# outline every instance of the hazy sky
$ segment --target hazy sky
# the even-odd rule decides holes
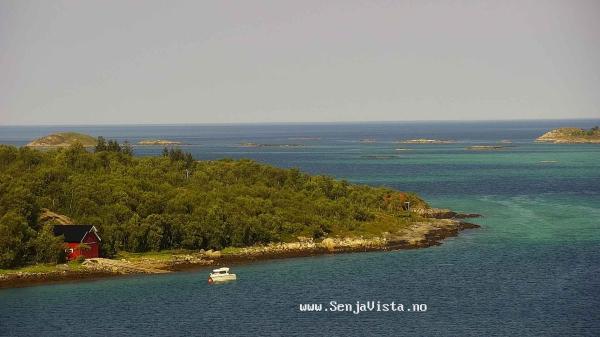
[[[138,1],[112,0],[92,1],[0,0],[0,124],[181,123],[241,122],[490,119],[600,117],[600,0],[524,1],[322,1]]]

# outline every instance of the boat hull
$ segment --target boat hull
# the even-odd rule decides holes
[[[228,274],[226,275],[211,275],[209,278],[209,283],[216,283],[232,281],[236,280],[237,278],[236,274]]]

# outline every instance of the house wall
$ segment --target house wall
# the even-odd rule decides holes
[[[90,249],[85,251],[81,252],[81,255],[83,255],[87,258],[94,258],[99,257],[99,245],[98,238],[92,233],[88,233],[84,238],[82,242],[90,246]]]
[[[72,249],[72,252],[67,251],[67,260],[75,260],[78,256],[82,255],[86,258],[94,258],[99,257],[100,244],[97,237],[93,233],[89,233],[84,237],[85,238],[81,241],[91,247],[89,250],[81,250],[77,247],[81,244],[79,243],[66,243],[68,249]]]

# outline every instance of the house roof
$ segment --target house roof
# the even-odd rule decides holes
[[[100,241],[100,238],[97,233],[97,229],[92,225],[55,225],[53,228],[53,234],[57,236],[64,235],[64,242],[81,242],[88,232],[92,232]]]

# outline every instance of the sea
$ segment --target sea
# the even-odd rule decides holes
[[[589,127],[600,124],[600,120],[565,120],[273,124],[42,126],[0,126],[0,143],[21,146],[35,138],[57,131],[76,131],[135,144],[144,139],[164,139],[182,142],[178,147],[193,154],[199,160],[248,158],[279,167],[296,167],[308,173],[327,175],[357,183],[417,192],[433,206],[484,215],[473,221],[481,225],[480,229],[467,230],[435,247],[411,250],[341,254],[262,261],[232,266],[238,281],[215,286],[207,284],[208,268],[162,275],[124,277],[0,290],[0,336],[479,336],[600,336],[600,144],[539,144],[534,139],[553,128],[564,126]],[[136,156],[160,156],[162,146],[133,146]],[[420,138],[454,140],[446,144],[403,144],[399,140]],[[504,148],[491,151],[469,151],[468,146],[501,144]],[[248,147],[242,143],[269,145]]]

